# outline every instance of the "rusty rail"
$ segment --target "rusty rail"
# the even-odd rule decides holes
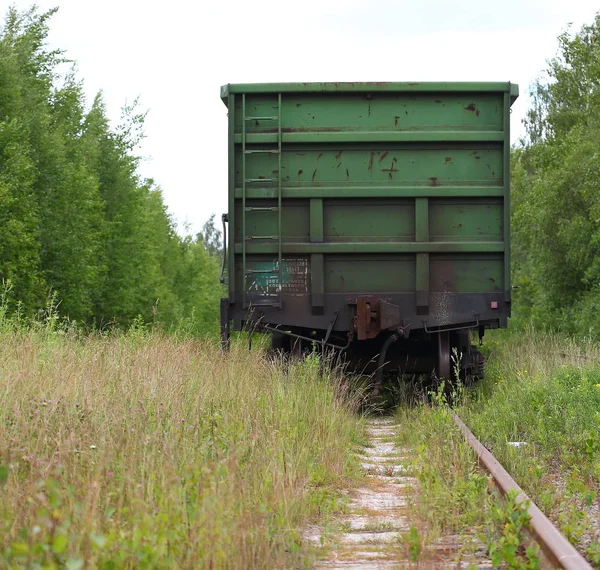
[[[533,535],[553,564],[566,570],[593,570],[591,565],[584,558],[568,541],[528,497],[491,453],[482,445],[458,416],[454,414],[453,419],[485,467],[490,473],[504,495],[511,490],[518,491],[517,502],[530,501],[528,512],[531,518],[530,523]]]

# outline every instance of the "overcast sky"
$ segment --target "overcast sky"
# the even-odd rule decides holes
[[[522,96],[513,107],[512,122],[513,141],[524,132],[520,124],[527,107],[527,87],[545,67],[545,61],[556,53],[557,37],[571,21],[576,29],[592,21],[599,4],[588,0],[506,0],[502,2],[454,0],[328,0],[195,2],[180,0],[153,3],[145,0],[37,0],[41,10],[60,7],[51,22],[50,44],[66,50],[69,57],[77,62],[78,76],[83,79],[90,102],[97,91],[102,89],[110,117],[117,122],[122,106],[139,96],[142,108],[148,110],[141,174],[153,178],[162,188],[167,205],[182,230],[186,222],[195,233],[212,212],[219,215],[227,209],[227,186],[226,109],[219,97],[220,86],[227,83],[303,81],[511,81],[519,84]],[[20,11],[32,5],[28,0],[14,1]]]

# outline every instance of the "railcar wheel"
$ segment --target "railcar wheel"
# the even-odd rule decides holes
[[[481,352],[477,348],[473,347],[472,349],[473,353],[473,380],[480,380],[484,377],[485,371],[485,358]]]
[[[438,335],[438,355],[436,373],[438,378],[451,379],[451,361],[450,332],[440,332]]]

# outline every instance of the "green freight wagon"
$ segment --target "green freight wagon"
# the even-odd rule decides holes
[[[221,301],[222,343],[228,343],[230,326],[272,332],[274,346],[288,351],[312,343],[346,350],[351,358],[414,372],[433,372],[442,377],[450,377],[452,349],[460,351],[464,373],[476,376],[481,365],[479,352],[471,347],[470,332],[506,326],[511,300],[509,233],[510,106],[519,94],[517,84],[490,83],[328,83],[230,84],[221,88],[221,97],[228,110],[229,190],[227,256],[228,297]]]

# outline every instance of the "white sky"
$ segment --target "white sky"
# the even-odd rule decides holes
[[[78,77],[84,81],[89,100],[102,89],[111,119],[118,121],[121,107],[139,96],[142,109],[149,110],[141,153],[145,157],[140,174],[153,178],[162,187],[168,208],[182,229],[186,222],[195,233],[212,212],[219,215],[227,209],[227,110],[219,98],[220,86],[227,83],[303,81],[508,81],[520,84],[521,96],[512,108],[513,141],[523,134],[521,122],[527,107],[527,89],[556,51],[556,38],[572,21],[575,29],[592,22],[599,5],[591,0],[476,0],[361,0],[256,0],[217,2],[119,0],[37,0],[41,11],[57,6],[61,7],[51,22],[50,46],[67,50],[67,55],[78,63]],[[32,4],[27,0],[12,1],[22,11]]]

